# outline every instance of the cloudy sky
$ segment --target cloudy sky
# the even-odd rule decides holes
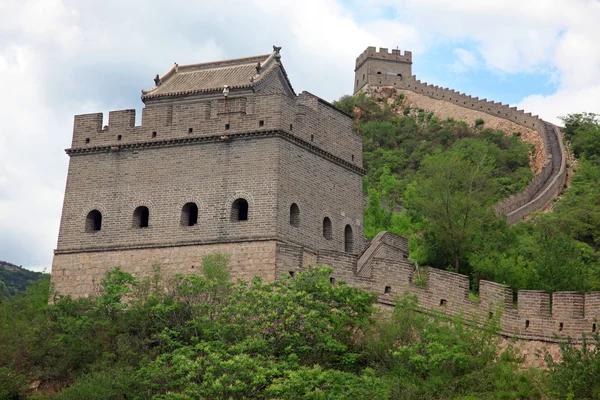
[[[413,51],[413,72],[423,81],[456,89],[466,93],[518,106],[557,123],[557,117],[572,112],[586,111],[600,113],[600,4],[599,0],[302,0],[203,0],[167,2],[152,0],[0,0],[0,87],[5,95],[0,96],[0,259],[33,269],[50,268],[58,231],[68,160],[63,150],[70,145],[73,115],[101,111],[129,108],[141,109],[140,89],[152,87],[154,74],[166,72],[174,62],[184,64],[269,53],[273,44],[283,46],[282,59],[297,93],[305,89],[331,101],[352,91],[354,58],[370,45]]]

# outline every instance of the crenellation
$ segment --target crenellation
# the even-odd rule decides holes
[[[554,317],[560,318],[577,319],[584,318],[584,294],[579,292],[555,292],[552,296],[552,313]]]
[[[600,293],[519,291],[517,309],[513,307],[511,287],[483,280],[479,284],[479,301],[469,300],[469,277],[428,267],[425,288],[415,283],[415,270],[408,260],[408,240],[388,232],[380,232],[371,242],[363,238],[362,139],[352,129],[352,119],[327,102],[305,91],[296,96],[279,63],[263,63],[264,68],[275,68],[268,78],[249,88],[231,89],[226,93],[220,87],[186,93],[165,91],[182,70],[195,71],[204,68],[227,68],[238,61],[231,61],[176,67],[162,77],[159,87],[143,92],[142,126],[135,126],[135,110],[110,111],[107,130],[102,128],[102,113],[76,116],[67,184],[52,279],[58,291],[76,296],[87,296],[104,273],[115,265],[143,277],[149,274],[154,263],[159,263],[167,276],[177,273],[196,273],[203,256],[221,251],[232,255],[229,267],[234,277],[248,280],[257,275],[268,281],[300,272],[317,263],[333,266],[332,285],[342,281],[376,293],[383,306],[393,304],[395,296],[408,292],[418,296],[421,311],[462,315],[476,324],[503,309],[500,317],[503,335],[556,341],[552,333],[576,337],[593,330],[600,313]],[[411,72],[412,52],[369,47],[357,58],[355,93],[371,86],[388,86],[409,90],[496,115],[501,113],[525,127],[539,127],[546,146],[550,146],[556,132],[537,117],[518,109],[420,81]],[[551,179],[551,190],[558,190],[561,180],[553,176],[552,155],[524,192],[505,199],[497,205],[511,218],[521,208],[540,204],[547,199],[537,193]],[[102,214],[101,229],[87,219],[94,209]],[[150,213],[144,224],[137,207],[146,207]],[[196,205],[193,222],[189,205]],[[257,57],[245,60],[255,65]]]
[[[551,317],[551,296],[549,292],[538,290],[518,290],[517,303],[520,317],[531,317],[535,316],[540,317]]]
[[[109,129],[123,129],[136,127],[135,126],[136,109],[128,109],[126,110],[110,111],[109,116],[108,123]]]
[[[585,314],[584,316],[587,320],[600,322],[600,292],[587,292],[584,296],[584,308]]]
[[[479,283],[479,296],[482,307],[486,309],[491,306],[501,306],[505,310],[512,309],[513,290],[509,286],[489,281],[481,280]]]
[[[98,138],[98,134],[102,132],[103,113],[93,113],[91,114],[76,115],[74,118],[74,123],[73,134],[72,147],[82,146],[88,144],[94,146]]]

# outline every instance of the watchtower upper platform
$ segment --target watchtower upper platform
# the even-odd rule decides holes
[[[399,80],[412,76],[412,51],[403,51],[396,49],[392,49],[390,54],[387,48],[380,48],[378,52],[376,47],[369,47],[356,59],[355,70],[355,75],[354,94],[358,92],[364,87],[370,84],[380,83],[380,81],[392,79]]]

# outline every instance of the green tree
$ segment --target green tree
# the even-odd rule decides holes
[[[454,270],[459,273],[461,260],[466,258],[471,249],[475,236],[481,232],[481,228],[489,212],[488,206],[491,198],[490,180],[493,169],[492,161],[486,153],[475,155],[471,155],[462,150],[458,149],[454,151],[441,153],[425,157],[416,184],[417,192],[411,205],[429,222],[428,229],[430,242],[435,249],[436,253],[444,258],[453,260]]]

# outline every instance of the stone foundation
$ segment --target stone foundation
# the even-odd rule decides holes
[[[125,250],[119,249],[111,251],[93,252],[82,252],[66,254],[56,254],[53,261],[52,272],[52,282],[57,293],[79,297],[84,297],[97,292],[98,285],[104,276],[107,270],[119,266],[125,271],[140,277],[149,276],[152,272],[152,265],[160,265],[163,276],[171,276],[179,273],[184,274],[199,273],[203,256],[218,253],[225,253],[231,256],[228,266],[233,278],[249,280],[258,275],[265,281],[269,282],[275,280],[276,240],[235,243],[180,246]]]

